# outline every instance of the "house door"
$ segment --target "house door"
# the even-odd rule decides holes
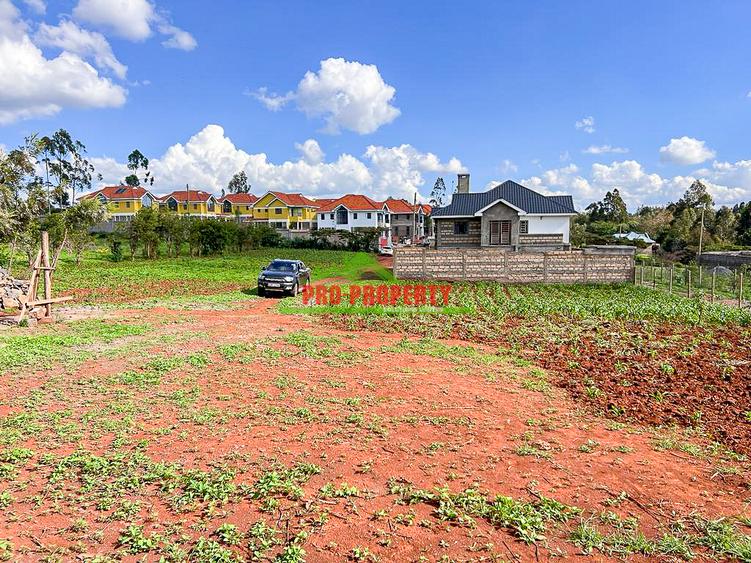
[[[511,221],[490,221],[490,245],[510,245],[511,239]]]

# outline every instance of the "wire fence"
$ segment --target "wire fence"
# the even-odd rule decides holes
[[[719,301],[734,305],[740,308],[751,306],[751,275],[743,269],[735,271],[720,267],[710,267],[693,264],[687,265],[676,263],[641,262],[635,265],[635,284],[659,289],[689,297],[704,297],[712,302]]]

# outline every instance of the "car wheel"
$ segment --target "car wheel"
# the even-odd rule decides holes
[[[260,297],[264,297],[265,295],[265,291],[262,287],[258,286],[257,291],[257,295]]]
[[[298,284],[299,283],[295,282],[290,292],[291,295],[293,296],[297,296],[299,288]]]

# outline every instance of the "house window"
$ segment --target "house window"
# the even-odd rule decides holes
[[[187,210],[188,208],[188,203],[186,202],[184,203],[183,204],[183,209]]]
[[[245,208],[246,211],[250,210],[250,206],[248,205],[246,205]]]
[[[195,203],[193,205],[193,210],[197,210],[198,209],[198,205],[199,204]]]
[[[519,226],[519,233],[522,234],[528,234],[528,228],[529,224],[528,220],[521,220]]]
[[[469,223],[466,221],[454,221],[454,235],[468,235],[468,229]]]
[[[170,211],[177,211],[178,204],[177,203],[175,200],[169,200],[167,204]]]
[[[406,236],[410,237],[410,226],[406,226]]]
[[[130,208],[131,206],[131,202],[128,201],[126,202],[125,203],[126,208]]]
[[[330,215],[330,219],[333,220],[334,220],[335,216],[334,217],[334,213],[331,213]]]
[[[277,215],[281,215],[282,213],[282,208],[275,208],[275,214]]]
[[[114,207],[119,208],[119,202],[113,202]]]
[[[208,203],[207,207],[209,212],[213,212],[215,208],[213,200],[209,200]]]
[[[367,213],[367,219],[371,219],[372,217],[372,213]]]
[[[232,210],[232,205],[230,201],[225,201],[223,204],[223,211],[226,213],[230,213]]]
[[[353,213],[353,219],[357,219],[358,217],[358,213],[354,212],[356,213]]]
[[[347,209],[343,208],[341,208],[336,211],[336,223],[339,224],[348,224],[348,213]]]

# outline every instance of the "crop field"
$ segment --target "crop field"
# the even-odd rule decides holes
[[[254,295],[255,275],[278,251],[259,251],[248,256],[111,263],[91,255],[78,270],[66,261],[56,281],[79,299],[52,325],[0,330],[0,561],[337,561],[528,561],[568,558],[596,560],[751,560],[751,406],[748,350],[751,343],[749,312],[639,287],[454,285],[451,295],[452,314],[357,307],[330,310],[303,306],[299,298],[263,299]],[[321,281],[376,284],[390,276],[371,255],[294,250]]]

